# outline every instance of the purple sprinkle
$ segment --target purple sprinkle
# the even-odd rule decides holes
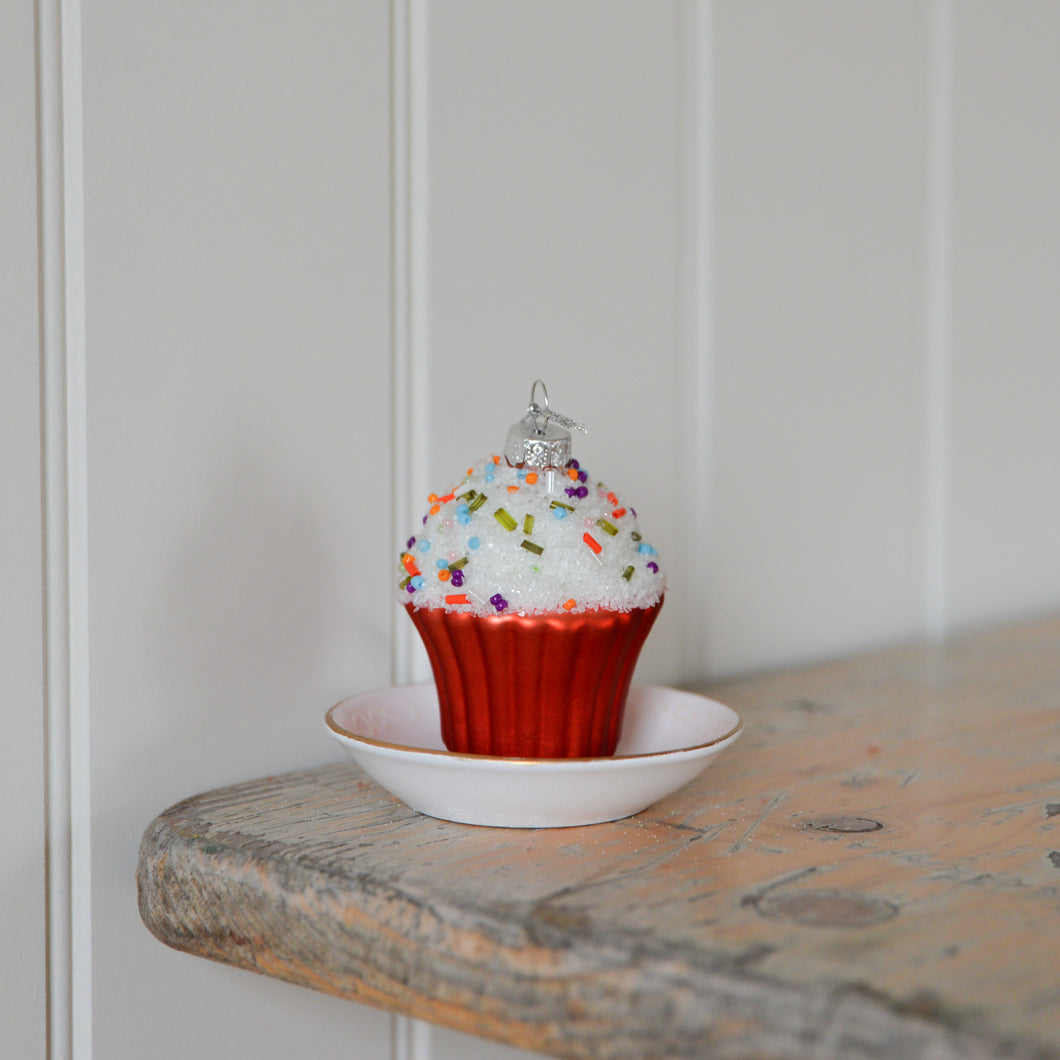
[[[411,549],[414,545],[417,537],[413,536],[408,539],[407,544],[407,549]]]
[[[425,525],[428,520],[428,516],[424,514],[422,521],[423,524]]]
[[[495,608],[499,613],[508,607],[508,602],[498,593],[490,597],[490,603],[494,605]]]
[[[631,506],[629,510],[634,518],[634,519],[638,517],[637,516],[636,510],[633,508]]]
[[[576,470],[580,468],[580,463],[576,459],[572,459],[567,462],[567,467],[572,468]]]
[[[586,470],[578,470],[578,480],[583,483],[587,481],[588,476]]]
[[[577,495],[577,489],[573,487],[567,487],[565,490],[566,496],[573,497]]]
[[[654,572],[654,573],[658,573],[659,567],[657,563],[652,561],[647,564],[648,568]]]
[[[580,498],[584,498],[588,496],[588,488],[585,486],[579,486],[575,491],[575,495]]]
[[[459,588],[463,585],[464,577],[461,569],[457,569],[451,572],[451,584],[455,587]]]
[[[406,586],[407,592],[412,593],[416,591],[416,587],[410,582]]]

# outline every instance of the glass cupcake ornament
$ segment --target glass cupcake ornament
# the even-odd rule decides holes
[[[544,382],[535,380],[526,415],[509,430],[503,452],[472,466],[444,494],[431,494],[420,528],[406,542],[399,561],[398,594],[427,650],[437,690],[444,744],[452,752],[528,758],[600,757],[613,754],[619,738],[628,691],[638,656],[664,601],[665,573],[656,550],[641,534],[635,510],[572,458],[570,429],[587,429],[550,409]]]

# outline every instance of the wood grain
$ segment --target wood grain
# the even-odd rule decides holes
[[[698,780],[633,819],[583,828],[529,831],[459,826],[418,815],[345,763],[254,781],[187,799],[155,819],[143,837],[138,874],[141,916],[155,936],[177,949],[534,1050],[577,1060],[647,1060],[654,1057],[1060,1058],[1060,618],[962,637],[942,647],[915,646],[738,682],[710,690],[745,718],[745,737]]]

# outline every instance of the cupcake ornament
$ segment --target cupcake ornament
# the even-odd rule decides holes
[[[550,758],[611,756],[619,738],[626,699],[637,657],[663,603],[666,576],[657,551],[640,529],[635,508],[573,458],[571,431],[587,428],[552,410],[543,381],[534,381],[526,414],[509,429],[503,451],[471,466],[442,492],[429,495],[427,512],[400,552],[396,590],[427,650],[439,698],[443,739],[449,751],[511,757]]]

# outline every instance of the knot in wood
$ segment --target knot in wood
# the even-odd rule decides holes
[[[890,919],[898,913],[898,907],[883,899],[851,891],[815,889],[788,893],[770,892],[754,900],[753,904],[757,912],[765,918],[787,920],[804,926],[853,928],[870,926]]]
[[[808,820],[805,827],[809,830],[837,833],[864,833],[877,831],[883,828],[882,822],[871,818],[849,815],[824,814],[814,816]]]

